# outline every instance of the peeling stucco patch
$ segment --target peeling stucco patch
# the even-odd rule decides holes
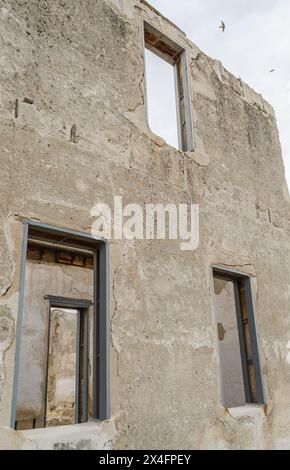
[[[5,362],[5,355],[7,351],[11,346],[15,335],[14,320],[12,316],[12,312],[7,305],[0,305],[0,399],[1,401],[2,390],[3,390],[6,377]]]
[[[14,276],[15,268],[15,264],[13,254],[13,248],[11,242],[11,236],[8,229],[7,224],[5,220],[3,220],[2,226],[0,229],[0,261],[1,265],[0,274],[0,296],[6,294],[11,285]]]

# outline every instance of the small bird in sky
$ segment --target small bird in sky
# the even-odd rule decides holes
[[[221,23],[219,27],[223,33],[225,31],[225,27],[226,27],[225,23],[221,20]]]
[[[275,69],[271,69],[270,72],[271,73],[275,71]]]

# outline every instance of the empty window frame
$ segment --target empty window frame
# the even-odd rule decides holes
[[[89,416],[88,403],[89,396],[88,387],[90,378],[88,372],[90,363],[89,344],[89,313],[92,301],[52,297],[46,297],[49,302],[48,337],[48,348],[45,387],[45,400],[44,423],[45,427],[86,422]]]
[[[183,151],[192,151],[194,147],[192,121],[191,115],[190,98],[188,76],[186,54],[184,49],[145,21],[144,22],[144,42],[145,48],[172,66],[173,68],[175,88],[174,99],[176,108],[178,143],[178,148]],[[158,130],[162,129],[162,125],[166,127],[167,118],[166,113],[168,108],[158,103],[158,94],[162,95],[163,85],[162,76],[157,77],[158,83],[154,88],[155,90],[150,97],[153,102],[149,104],[148,87],[150,83],[150,77],[148,77],[147,68],[145,66],[147,79],[147,97],[148,119],[150,125],[150,109],[155,110],[155,114],[160,122],[158,124]],[[164,130],[162,137],[167,133]],[[155,131],[153,122],[152,130]],[[166,99],[170,100],[170,96]]]
[[[240,406],[250,403],[264,404],[264,398],[260,366],[252,298],[250,278],[244,274],[228,271],[221,268],[215,267],[213,273],[215,317],[216,317],[221,379],[223,405],[228,408]]]
[[[88,234],[57,228],[36,222],[27,221],[24,225],[23,253],[20,285],[19,308],[11,421],[11,426],[17,429],[27,429],[85,422],[91,418],[106,420],[109,416],[108,348],[108,325],[107,246],[104,241],[94,239]]]

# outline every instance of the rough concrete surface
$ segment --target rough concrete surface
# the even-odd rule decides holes
[[[28,0],[0,0],[0,197],[1,205],[0,258],[0,448],[27,449],[83,448],[149,449],[247,449],[290,448],[290,368],[287,359],[290,324],[289,310],[290,284],[290,228],[289,205],[278,133],[273,109],[263,98],[198,49],[181,31],[142,0]],[[175,203],[194,202],[200,205],[200,246],[195,252],[180,251],[178,242],[157,240],[110,241],[110,359],[111,417],[109,421],[26,431],[15,431],[10,428],[10,420],[23,227],[22,221],[27,218],[71,229],[89,232],[92,222],[91,209],[98,202],[112,203],[113,195],[122,195],[125,203]],[[219,264],[249,273],[252,277],[256,318],[266,402],[260,413],[254,413],[246,407],[238,413],[231,413],[221,405],[219,365],[210,267]],[[196,147],[195,151],[184,153],[171,147],[150,131],[147,124],[141,23],[142,17],[186,49],[189,66],[191,101]]]

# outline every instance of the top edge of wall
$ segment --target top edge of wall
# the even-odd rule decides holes
[[[217,77],[222,83],[230,88],[246,102],[260,111],[265,115],[269,116],[275,119],[275,111],[271,105],[261,94],[257,92],[239,77],[227,70],[219,60],[212,58],[200,50],[198,46],[191,41],[184,32],[175,24],[161,13],[146,0],[104,0],[113,7],[117,8],[120,13],[130,18],[138,17],[138,19],[143,18],[164,34],[168,36],[186,49],[190,60],[198,60],[202,57],[206,61],[213,70]]]

